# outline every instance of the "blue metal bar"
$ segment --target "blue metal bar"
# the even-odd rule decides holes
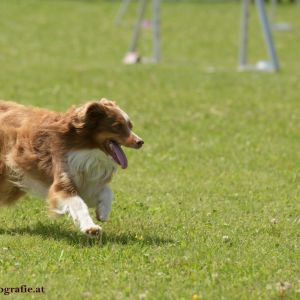
[[[249,10],[250,0],[242,0],[242,8],[240,36],[240,50],[239,65],[240,69],[244,69],[247,65],[247,56],[248,36],[248,32],[249,14]]]
[[[153,35],[153,56],[154,62],[158,62],[160,59],[161,54],[160,39],[160,0],[153,0],[153,19],[152,23]]]
[[[269,55],[272,65],[272,69],[276,71],[277,70],[279,70],[279,63],[277,57],[276,51],[274,46],[271,32],[266,12],[265,7],[264,1],[262,0],[256,0],[256,4],[260,20],[263,30],[264,38],[266,42]]]

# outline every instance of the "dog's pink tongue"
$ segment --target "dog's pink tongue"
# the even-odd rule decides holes
[[[120,146],[116,143],[112,141],[111,143],[112,147],[112,151],[113,151],[118,161],[117,163],[119,163],[123,169],[127,168],[128,164],[127,158],[124,152]]]

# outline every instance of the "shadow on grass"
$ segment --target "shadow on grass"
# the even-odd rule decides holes
[[[83,247],[103,246],[107,244],[119,244],[124,245],[131,244],[135,244],[155,246],[160,246],[166,244],[173,244],[176,242],[171,239],[165,239],[160,237],[156,235],[146,235],[142,236],[135,234],[131,232],[125,233],[111,233],[103,232],[102,236],[91,238],[78,231],[66,230],[62,228],[57,224],[43,224],[39,222],[33,226],[29,226],[16,228],[8,228],[6,229],[0,228],[0,234],[17,235],[26,235],[39,236],[45,239],[53,239],[57,241],[65,241],[72,245]]]

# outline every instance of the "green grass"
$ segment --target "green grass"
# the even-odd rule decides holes
[[[135,130],[147,142],[141,151],[128,150],[129,170],[120,170],[113,180],[115,199],[110,221],[103,225],[104,233],[102,240],[90,240],[79,232],[66,216],[55,221],[48,217],[46,205],[40,200],[27,195],[13,208],[2,208],[0,214],[0,287],[16,287],[24,284],[34,287],[44,286],[48,299],[190,299],[300,299],[300,208],[299,204],[300,162],[299,142],[300,122],[299,102],[300,54],[300,10],[294,5],[281,5],[278,11],[278,19],[291,22],[293,31],[274,33],[282,68],[279,74],[236,73],[239,33],[240,4],[233,1],[165,1],[162,12],[163,62],[158,65],[123,66],[121,62],[128,46],[136,5],[131,5],[122,27],[113,27],[113,20],[120,1],[25,0],[2,0],[0,4],[0,98],[61,110],[90,99],[105,97],[114,99],[128,112],[135,124]],[[250,62],[267,57],[255,13],[252,9],[251,25]],[[141,47],[143,54],[151,53],[150,32],[144,32]],[[12,299],[39,298],[39,294],[14,294]],[[291,286],[285,291],[279,291],[277,285],[281,282],[288,282]]]

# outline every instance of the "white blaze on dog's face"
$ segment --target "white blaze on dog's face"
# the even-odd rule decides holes
[[[133,126],[127,114],[118,107],[115,102],[110,101],[106,99],[102,99],[101,101],[96,101],[86,104],[84,111],[84,127],[88,134],[91,135],[93,140],[101,150],[114,159],[122,168],[126,168],[128,164],[126,156],[121,147],[124,146],[136,149],[140,149],[145,142],[132,131]]]

